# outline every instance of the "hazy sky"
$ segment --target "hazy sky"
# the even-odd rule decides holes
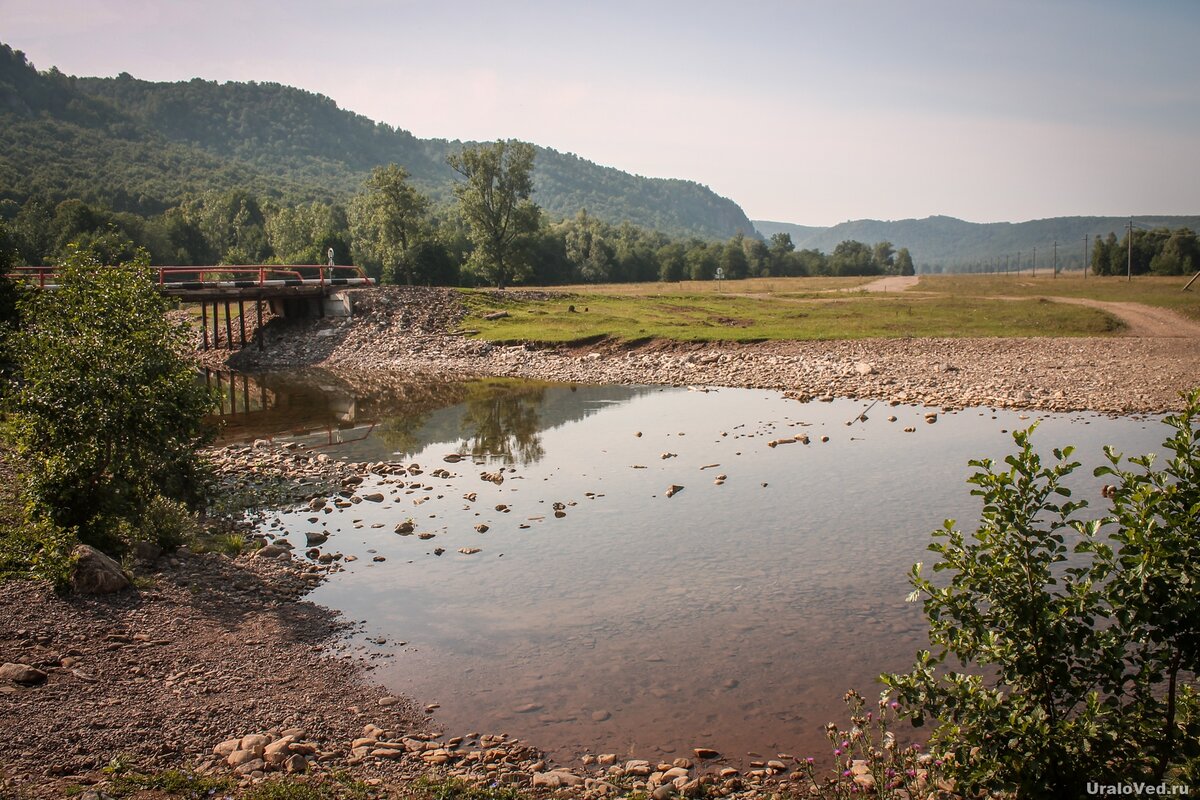
[[[365,1],[0,0],[0,40],[24,52],[40,70],[55,66],[68,74],[112,76],[122,71],[150,80],[206,79],[276,81],[328,95],[342,107],[430,138],[473,139],[520,138],[642,175],[693,179],[740,203],[750,217],[823,226],[857,218],[895,219],[945,214],[981,222],[1073,215],[1200,214],[1200,3],[1195,0],[871,0],[693,2]]]

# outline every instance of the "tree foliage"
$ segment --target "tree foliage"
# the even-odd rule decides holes
[[[392,163],[404,165],[415,185],[435,202],[450,202],[455,175],[445,160],[458,144],[439,139],[419,139],[408,132],[341,109],[328,97],[270,82],[217,82],[198,79],[169,83],[146,82],[124,74],[116,78],[74,78],[53,70],[38,73],[21,52],[0,43],[0,198],[22,203],[33,195],[48,195],[54,203],[76,197],[91,205],[149,217],[179,205],[189,195],[240,190],[288,207],[317,202],[344,206],[375,167]],[[556,217],[570,218],[581,208],[613,225],[626,220],[678,236],[728,237],[738,230],[753,231],[751,223],[737,204],[692,181],[640,177],[547,148],[539,148],[536,167],[537,203]]]
[[[460,153],[448,155],[447,162],[464,180],[453,187],[462,216],[468,225],[474,249],[469,264],[501,289],[531,269],[525,252],[538,226],[540,210],[531,199],[533,191],[532,169],[535,151],[532,145],[514,140],[502,141],[492,144],[464,148]]]
[[[1183,275],[1200,271],[1200,240],[1190,228],[1182,227],[1174,230],[1164,227],[1158,227],[1151,230],[1132,229],[1132,243],[1128,232],[1119,241],[1113,232],[1104,238],[1097,237],[1092,249],[1091,267],[1094,274],[1104,275],[1146,274]]]
[[[187,353],[186,332],[165,319],[166,301],[157,293],[144,256],[121,266],[105,267],[88,251],[74,251],[62,265],[58,290],[27,293],[21,301],[21,328],[14,338],[14,351],[21,382],[11,401],[11,433],[26,480],[30,515],[34,522],[47,522],[109,552],[117,552],[140,529],[155,522],[145,516],[158,500],[196,501],[203,486],[204,467],[196,452],[206,435],[200,418],[211,408],[211,397],[195,378]]]
[[[389,282],[413,284],[416,273],[416,266],[411,249],[417,244],[428,225],[426,218],[430,205],[429,200],[410,183],[407,171],[395,163],[373,169],[369,179],[364,183],[363,192],[356,196],[351,205],[350,216],[356,259],[378,266]]]
[[[933,738],[963,792],[996,791],[1031,798],[1084,797],[1088,780],[1106,784],[1144,780],[1156,785],[1173,773],[1194,779],[1200,766],[1200,714],[1195,681],[1200,660],[1200,400],[1199,391],[1190,395],[1186,412],[1166,419],[1174,432],[1164,445],[1173,455],[1163,469],[1155,469],[1153,457],[1132,458],[1127,471],[1120,456],[1106,449],[1109,464],[1096,472],[1116,479],[1110,512],[1091,521],[1081,518],[1086,502],[1074,501],[1065,480],[1077,467],[1070,448],[1054,451],[1054,462],[1046,465],[1030,444],[1033,428],[1013,434],[1019,452],[1006,458],[1007,470],[988,460],[970,462],[980,470],[969,480],[984,503],[980,528],[968,538],[948,520],[930,549],[939,556],[933,570],[950,573],[947,581],[935,583],[916,564],[911,574],[914,598],[923,597],[933,651],[922,651],[910,673],[883,676],[918,725],[928,716],[938,722]]]

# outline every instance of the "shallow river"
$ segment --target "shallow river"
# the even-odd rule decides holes
[[[319,380],[266,378],[253,386],[265,412],[274,404],[291,410],[283,433],[242,417],[229,435],[295,439],[347,460],[395,460],[422,465],[421,485],[381,484],[387,499],[315,516],[306,509],[273,514],[302,554],[305,530],[331,534],[323,549],[357,557],[310,596],[362,623],[349,644],[373,657],[375,680],[437,708],[433,721],[450,735],[474,731],[511,733],[567,759],[585,752],[688,756],[694,746],[710,746],[732,757],[824,754],[823,724],[846,719],[840,696],[851,686],[871,697],[879,672],[905,669],[924,640],[919,605],[904,603],[908,566],[928,557],[929,533],[949,516],[971,527],[979,510],[966,482],[971,457],[1002,458],[1014,449],[1008,431],[1042,420],[1035,440],[1046,454],[1055,446],[1076,444],[1078,493],[1098,506],[1101,482],[1090,475],[1106,442],[1131,454],[1155,451],[1166,430],[1157,420],[966,409],[926,423],[927,408],[878,404],[850,426],[867,402],[798,403],[768,391],[557,385],[496,381],[356,393],[343,385],[314,389]],[[396,535],[394,526],[408,518],[429,538]],[[803,432],[811,443],[767,444]],[[502,485],[480,478],[503,467]],[[442,460],[451,453],[467,454],[459,464]],[[455,477],[430,478],[441,467]]]

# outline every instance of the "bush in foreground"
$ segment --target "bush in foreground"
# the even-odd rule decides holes
[[[911,570],[912,600],[923,596],[933,652],[923,650],[911,672],[883,676],[915,725],[929,717],[938,722],[931,739],[958,791],[969,797],[986,791],[1026,798],[1086,797],[1088,784],[1195,782],[1200,776],[1200,711],[1195,682],[1200,665],[1200,429],[1200,390],[1188,396],[1186,411],[1165,420],[1174,431],[1163,445],[1172,455],[1159,470],[1152,455],[1128,460],[1106,448],[1109,464],[1096,472],[1113,478],[1110,512],[1098,520],[1080,518],[1086,503],[1074,501],[1064,481],[1078,466],[1070,448],[1054,451],[1055,463],[1046,466],[1030,444],[1033,428],[1013,434],[1018,450],[1000,471],[991,460],[970,462],[979,470],[970,480],[985,503],[980,528],[968,538],[948,520],[930,549],[940,556],[933,570],[950,574],[942,586],[923,576],[920,563]]]
[[[21,326],[11,341],[19,382],[9,402],[8,434],[25,489],[26,512],[31,528],[48,525],[114,555],[131,542],[150,538],[168,546],[182,526],[182,504],[195,503],[201,495],[207,474],[197,450],[207,437],[201,419],[211,407],[211,395],[196,380],[188,357],[186,333],[166,319],[167,302],[157,293],[145,258],[115,267],[103,267],[89,252],[74,251],[61,268],[58,290],[29,292],[21,300]],[[40,546],[41,558],[53,557]]]

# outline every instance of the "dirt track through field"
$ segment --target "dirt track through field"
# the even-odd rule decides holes
[[[1101,310],[1121,320],[1126,325],[1125,336],[1159,338],[1200,338],[1200,324],[1168,309],[1138,303],[1105,301],[1083,298],[1052,296],[1042,296],[1042,298],[1054,302],[1080,305]],[[884,292],[897,292],[910,290],[918,284],[919,276],[889,276],[853,289],[853,291]],[[1025,300],[1031,298],[1018,296],[999,296],[994,299]]]
[[[1200,338],[1200,323],[1194,322],[1171,310],[1132,302],[1115,302],[1101,301],[1083,298],[1051,297],[1045,298],[1054,302],[1068,303],[1096,308],[1117,317],[1126,325],[1125,335],[1136,337],[1187,338]]]
[[[916,286],[919,280],[919,276],[888,276],[857,287],[841,290],[846,291],[889,292],[895,292],[906,291]]]

